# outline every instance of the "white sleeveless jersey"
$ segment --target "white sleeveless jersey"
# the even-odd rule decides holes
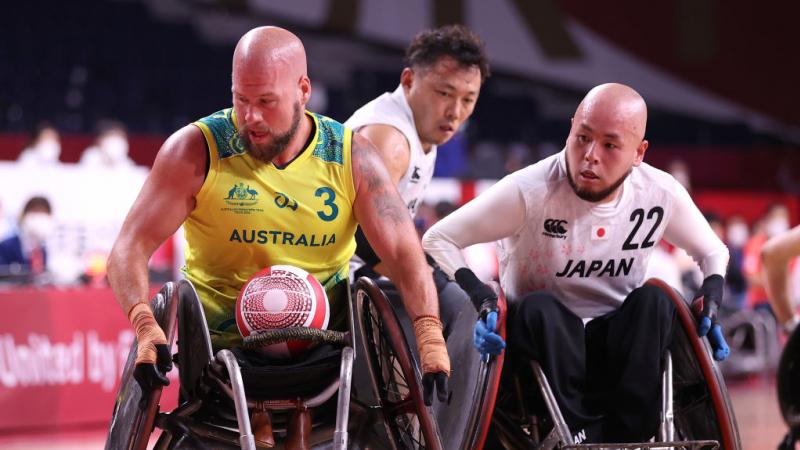
[[[425,191],[433,175],[437,149],[433,145],[427,155],[423,150],[414,122],[413,114],[406,100],[402,86],[399,86],[393,93],[385,93],[366,104],[359,109],[345,122],[345,126],[357,131],[364,126],[380,124],[394,127],[404,135],[409,144],[410,151],[408,168],[399,181],[397,189],[407,206],[412,217],[414,217],[419,206],[423,199]]]
[[[458,249],[483,241],[498,240],[501,285],[507,295],[513,298],[541,290],[552,293],[581,318],[593,318],[616,309],[631,291],[642,285],[651,254],[662,238],[685,250],[698,262],[706,277],[715,273],[724,276],[728,258],[727,249],[712,230],[683,187],[668,174],[644,163],[634,168],[623,184],[621,193],[616,200],[606,204],[590,203],[579,198],[569,184],[566,173],[565,155],[563,151],[533,165],[509,175],[475,200],[434,226],[424,237],[423,246],[450,274],[465,265]]]

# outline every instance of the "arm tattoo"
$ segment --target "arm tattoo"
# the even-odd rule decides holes
[[[385,168],[378,166],[384,164],[372,148],[354,139],[352,146],[352,154],[361,178],[361,182],[367,184],[367,188],[373,197],[373,206],[377,212],[379,217],[389,220],[395,225],[408,221],[410,217],[398,194],[390,188],[388,175]]]

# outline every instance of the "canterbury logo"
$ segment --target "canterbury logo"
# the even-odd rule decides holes
[[[546,232],[545,235],[552,235],[555,237],[560,237],[566,234],[567,230],[564,226],[569,223],[565,220],[557,219],[546,219],[544,222],[544,228]]]

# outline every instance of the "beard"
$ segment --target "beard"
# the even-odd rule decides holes
[[[293,108],[292,122],[289,129],[283,133],[277,133],[269,127],[260,128],[256,131],[263,132],[267,132],[273,137],[272,141],[264,144],[254,144],[250,139],[249,135],[250,127],[244,127],[238,131],[239,138],[243,143],[249,155],[254,158],[266,162],[270,162],[284,151],[296,134],[302,117],[301,111],[300,102],[296,102]]]
[[[568,181],[575,194],[580,198],[586,201],[595,203],[604,200],[618,189],[630,173],[631,173],[632,169],[630,169],[608,187],[602,190],[595,192],[588,189],[579,188],[575,182],[572,176],[569,161],[565,154],[566,168]]]

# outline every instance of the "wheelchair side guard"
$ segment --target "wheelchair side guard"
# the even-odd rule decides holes
[[[722,450],[742,450],[741,443],[733,409],[721,372],[711,356],[711,350],[706,340],[697,336],[695,319],[687,302],[670,286],[658,279],[650,279],[645,283],[657,287],[666,293],[676,307],[677,321],[682,327],[675,330],[670,350],[673,358],[674,386],[677,401],[681,400],[682,387],[687,389],[686,398],[696,400],[704,394],[708,395],[711,401],[708,410],[703,410],[698,403],[686,408],[676,407],[676,422],[679,432],[691,434],[683,437],[708,439],[713,436],[699,436],[708,432],[713,428],[717,428],[718,437]],[[700,388],[707,392],[697,392]],[[705,382],[702,388],[700,381]]]
[[[483,382],[477,384],[476,389],[481,389],[482,395],[476,395],[480,402],[476,407],[466,430],[471,435],[469,440],[464,441],[470,444],[463,449],[480,449],[484,446],[492,420],[493,413],[499,389],[505,355],[505,351],[499,355],[492,357],[487,361],[481,361],[480,377],[484,378]],[[498,319],[496,327],[496,333],[506,340],[507,301],[504,293],[500,292],[498,296]]]
[[[109,432],[105,446],[106,450],[145,450],[154,426],[155,417],[158,411],[162,388],[158,387],[152,390],[146,398],[133,376],[138,341],[134,340],[123,373],[110,424]],[[156,320],[162,328],[167,338],[168,343],[171,347],[174,340],[178,301],[175,286],[172,282],[167,282],[151,301],[150,305]]]
[[[424,405],[419,370],[408,346],[405,334],[388,299],[372,280],[362,277],[356,282],[356,306],[359,327],[365,342],[369,370],[374,392],[378,400],[385,419],[386,430],[393,448],[401,449],[403,444],[424,449],[441,450],[442,446],[437,427],[430,410]],[[402,432],[409,432],[420,434],[409,435]]]
[[[183,399],[189,399],[193,397],[196,386],[204,368],[214,359],[208,327],[203,308],[196,290],[190,281],[184,279],[177,282],[177,297],[179,301],[178,314],[178,352],[177,365],[179,370],[180,384],[180,392]],[[191,353],[187,349],[191,349]]]
[[[777,375],[777,389],[780,408],[784,420],[791,430],[794,438],[800,437],[800,387],[797,382],[800,376],[800,327],[797,327],[787,341],[780,358]]]

